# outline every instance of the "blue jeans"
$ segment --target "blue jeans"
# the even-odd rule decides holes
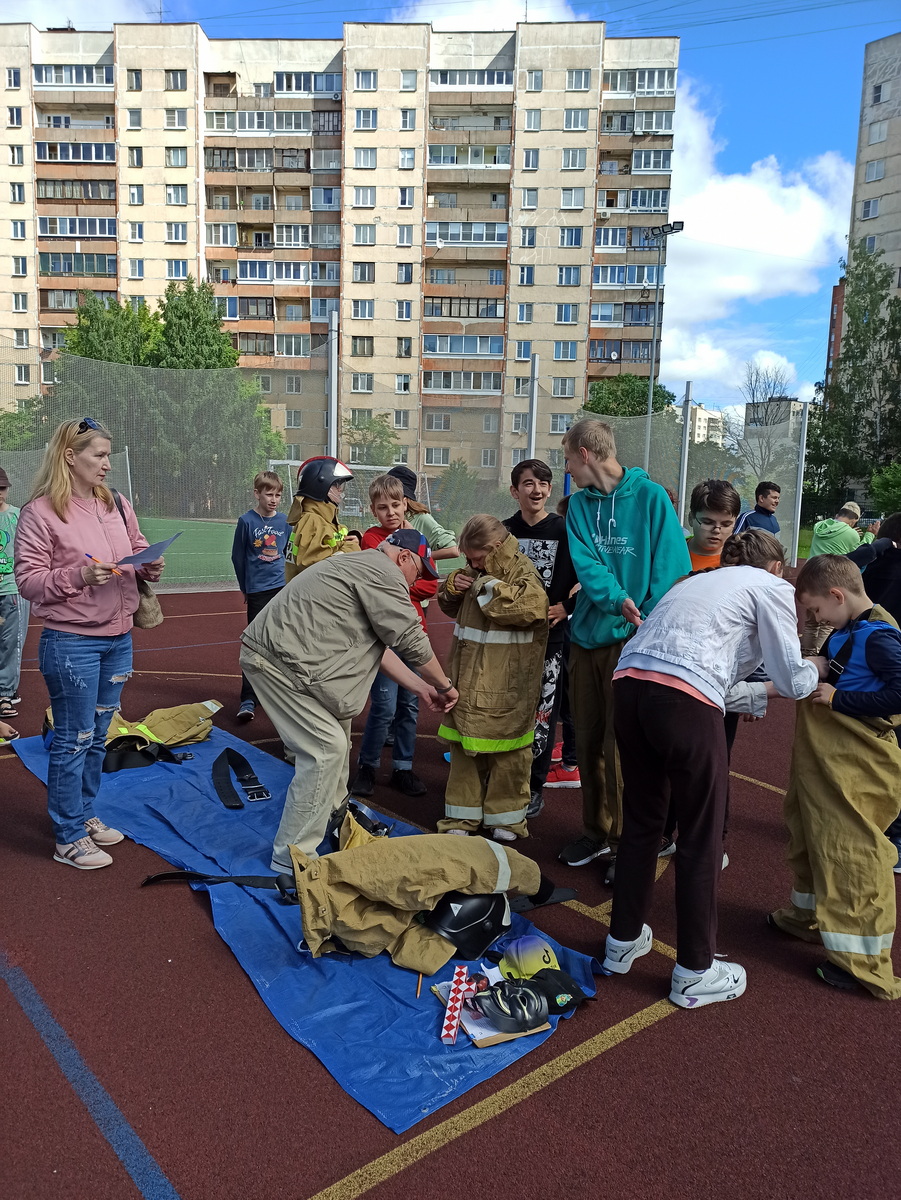
[[[393,770],[412,770],[418,714],[418,696],[378,672],[370,693],[371,704],[362,739],[359,755],[359,763],[375,768],[380,764],[382,751],[390,726],[394,721],[395,739],[393,749]]]
[[[130,632],[112,637],[88,636],[45,629],[39,640],[39,665],[50,696],[54,727],[48,775],[48,808],[57,844],[64,845],[86,836],[85,821],[95,816],[93,804],[100,786],[106,736],[112,715],[117,710],[123,685],[132,673],[132,637]]]

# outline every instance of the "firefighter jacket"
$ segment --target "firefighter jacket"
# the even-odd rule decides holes
[[[348,529],[338,522],[338,508],[329,501],[319,501],[295,495],[287,520],[293,528],[285,551],[286,559],[285,579],[289,581],[306,568],[340,551],[348,552],[360,549],[356,543],[344,544]]]

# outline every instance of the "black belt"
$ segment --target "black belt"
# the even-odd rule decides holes
[[[215,876],[193,871],[171,871],[148,876],[142,882],[141,887],[164,882],[197,882],[209,885],[224,883],[231,883],[239,886],[260,888],[278,891],[281,901],[288,904],[299,904],[294,875],[285,873],[274,876]]]
[[[231,809],[240,809],[244,807],[244,803],[232,784],[231,775],[232,770],[248,801],[268,800],[272,797],[270,791],[262,785],[245,757],[229,746],[214,761],[212,767],[212,782],[218,796],[225,807]]]

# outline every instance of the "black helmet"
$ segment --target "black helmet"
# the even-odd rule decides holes
[[[454,945],[460,957],[467,961],[478,960],[496,939],[508,930],[511,922],[509,904],[504,893],[481,895],[469,895],[453,890],[440,899],[434,910],[425,915],[424,924]]]
[[[325,456],[318,456],[304,461],[298,470],[295,494],[318,501],[327,501],[329,491],[333,485],[346,483],[353,478],[353,473],[338,459]]]
[[[475,995],[471,1001],[500,1033],[526,1033],[538,1028],[546,1023],[549,1010],[547,1000],[538,988],[531,986],[530,981],[506,979]]]

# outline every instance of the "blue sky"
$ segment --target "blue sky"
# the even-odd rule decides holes
[[[682,40],[671,219],[685,219],[686,231],[671,241],[660,378],[681,396],[685,379],[693,379],[695,399],[714,407],[736,404],[742,364],[751,357],[785,369],[796,393],[807,397],[823,372],[831,291],[845,247],[850,211],[851,169],[856,143],[864,44],[901,30],[898,3],[886,0],[813,3],[808,0],[747,0],[727,8],[702,0],[639,0],[622,5],[561,0],[529,0],[531,20],[606,19],[609,36],[679,35]],[[211,37],[340,37],[342,20],[432,20],[436,28],[510,28],[524,16],[525,0],[412,0],[343,6],[336,0],[218,0],[163,0],[167,20],[199,20]],[[8,0],[3,19],[62,25],[69,18],[81,29],[108,27],[114,21],[145,20],[153,0]]]

